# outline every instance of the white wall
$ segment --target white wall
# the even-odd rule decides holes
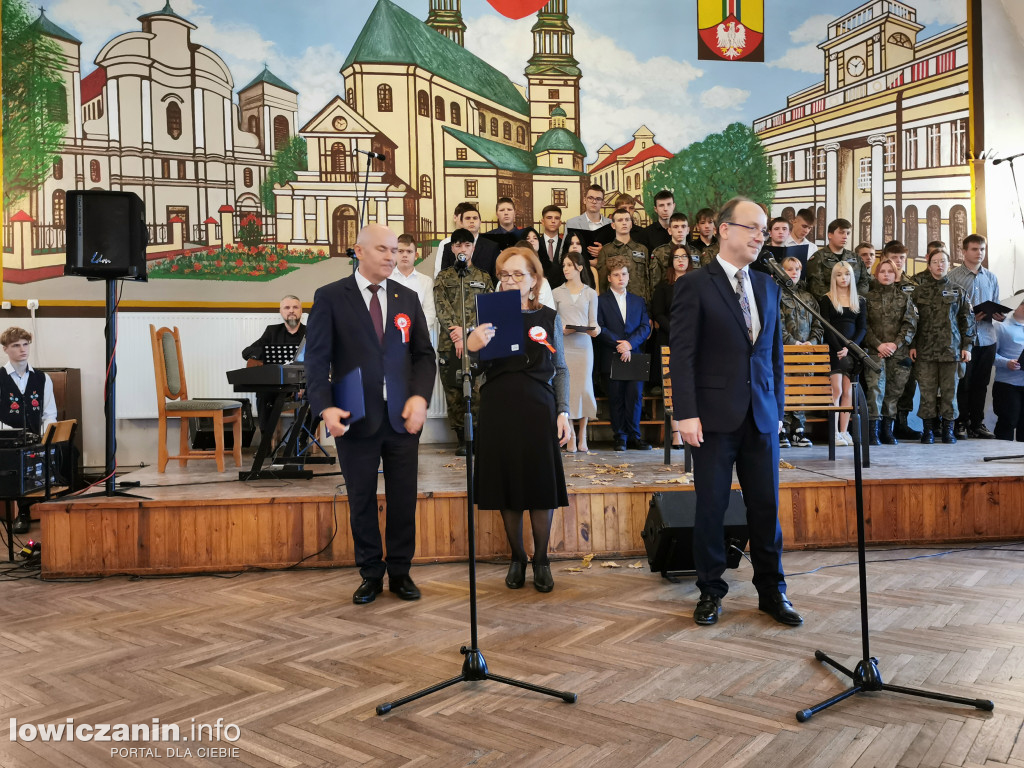
[[[1024,4],[1021,0],[983,0],[984,147],[975,147],[975,151],[994,150],[997,157],[1006,157],[1024,151]],[[1002,296],[1007,297],[1024,287],[1024,222],[1021,217],[1021,199],[1014,187],[1010,162],[994,165],[992,161],[985,161],[985,193],[987,208],[987,229],[989,264],[999,279]],[[1014,163],[1020,192],[1024,194],[1024,156]]]

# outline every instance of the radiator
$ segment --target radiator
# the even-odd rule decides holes
[[[139,312],[122,312],[118,317],[117,360],[117,416],[123,419],[157,419],[156,387],[149,325],[179,327],[186,382],[190,398],[249,398],[254,401],[254,396],[233,392],[226,378],[226,371],[244,367],[241,350],[259,338],[266,326],[281,321],[278,314]],[[436,380],[428,417],[439,418],[446,416],[445,400],[440,382]],[[435,329],[431,335],[435,348],[437,334]]]

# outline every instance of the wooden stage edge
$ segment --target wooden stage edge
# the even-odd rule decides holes
[[[32,514],[40,519],[43,579],[121,574],[148,575],[235,571],[263,568],[351,566],[355,563],[341,475],[319,475],[308,481],[239,482],[234,467],[220,476],[202,461],[186,469],[172,468],[163,476],[150,467],[131,474],[143,487],[131,491],[148,499],[113,498],[63,499],[35,506]],[[957,446],[908,446],[872,448],[873,467],[864,471],[866,537],[869,544],[938,544],[1024,539],[1024,482],[1021,463],[982,462],[982,454],[1010,453],[1015,444],[972,440]],[[641,533],[653,493],[693,493],[692,486],[682,484],[682,463],[664,466],[659,451],[644,454],[597,451],[564,459],[570,505],[555,512],[550,547],[554,558],[573,559],[592,553],[599,557],[639,558],[645,554]],[[856,497],[849,452],[833,463],[824,458],[825,447],[782,452],[793,468],[780,470],[780,520],[787,550],[856,545]],[[447,451],[423,447],[420,460],[416,563],[464,561],[468,555],[464,463]],[[477,556],[483,560],[507,558],[507,545],[499,512],[480,510],[477,516]],[[378,508],[383,527],[385,501],[381,491]]]

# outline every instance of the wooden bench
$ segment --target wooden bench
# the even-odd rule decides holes
[[[852,407],[836,405],[833,398],[830,377],[829,349],[827,345],[784,345],[784,411],[826,412],[826,417],[808,421],[824,421],[828,422],[829,459],[835,461],[835,440],[836,428],[834,414],[838,412],[852,412]],[[869,466],[868,429],[867,419],[861,418],[861,428],[864,467]]]

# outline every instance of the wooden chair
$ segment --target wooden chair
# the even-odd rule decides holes
[[[827,412],[825,419],[811,419],[811,421],[828,421],[829,459],[835,461],[835,440],[836,428],[834,415],[838,412],[852,412],[852,406],[835,405],[831,389],[829,349],[827,345],[785,345],[784,350],[784,410],[788,412],[799,411]],[[865,459],[868,454],[867,423],[863,419],[861,436]]]
[[[238,401],[213,399],[190,400],[188,396],[178,328],[156,327],[150,324],[159,418],[158,472],[163,473],[169,459],[177,459],[181,467],[186,467],[189,459],[215,459],[219,473],[225,471],[224,425],[231,424],[233,433],[233,455],[236,466],[241,466],[241,405]],[[214,450],[193,450],[189,438],[189,419],[212,418],[215,442]],[[168,418],[180,418],[180,455],[169,456],[166,443]]]

